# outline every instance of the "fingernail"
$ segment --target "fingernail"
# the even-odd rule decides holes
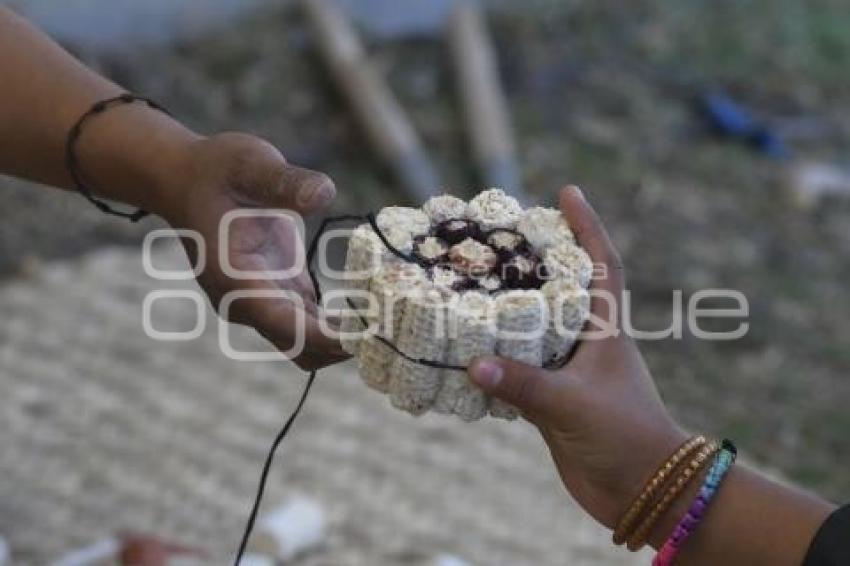
[[[583,192],[578,186],[574,185],[570,185],[569,188],[575,192],[581,199],[587,201]]]
[[[492,388],[497,386],[503,378],[503,371],[500,365],[494,361],[485,359],[479,361],[473,365],[470,371],[472,379],[479,385],[485,388]]]
[[[297,199],[300,205],[306,207],[313,207],[323,205],[330,199],[332,191],[331,186],[327,183],[310,183],[305,185],[300,188],[297,195]]]

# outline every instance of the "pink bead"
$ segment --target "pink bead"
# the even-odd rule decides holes
[[[660,550],[654,559],[653,558],[652,566],[670,566],[678,553],[676,549],[670,545],[665,544]]]

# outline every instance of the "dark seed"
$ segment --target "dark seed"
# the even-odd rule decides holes
[[[547,270],[538,257],[532,254],[524,253],[526,254],[518,254],[502,264],[501,269],[501,273],[504,285],[507,289],[539,289],[543,284],[544,280],[547,276]]]
[[[445,241],[451,246],[461,242],[467,238],[472,238],[478,240],[481,238],[481,231],[479,225],[474,221],[463,219],[454,219],[445,221],[437,225],[435,229],[435,235]]]

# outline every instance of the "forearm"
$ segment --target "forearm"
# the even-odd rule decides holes
[[[778,484],[740,465],[735,465],[728,474],[695,534],[689,539],[676,563],[685,566],[709,565],[742,566],[768,565],[773,566],[799,566],[816,531],[835,507],[816,497]],[[659,548],[679,520],[686,512],[696,494],[699,482],[694,482],[690,490],[681,496],[655,529],[651,538],[652,546]]]
[[[94,102],[122,93],[123,89],[90,70],[42,33],[7,9],[0,8],[0,70],[4,86],[0,91],[0,172],[67,189],[73,187],[65,162],[65,145],[68,133],[76,121]],[[182,172],[181,162],[188,146],[197,136],[170,117],[141,104],[115,108],[91,121],[78,142],[78,158],[87,180],[99,195],[160,213],[166,210],[175,190],[179,190],[179,176]]]

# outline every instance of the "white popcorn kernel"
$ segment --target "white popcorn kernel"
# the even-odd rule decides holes
[[[344,288],[351,291],[365,291],[369,289],[371,278],[380,267],[385,247],[370,224],[362,224],[353,230],[349,239],[345,265],[345,275],[343,283]],[[357,335],[364,329],[358,316],[348,316],[341,318],[340,331],[345,335],[355,335],[354,337],[341,339],[341,346],[347,352],[353,355],[357,355],[362,337]],[[353,296],[349,298],[352,308],[359,310],[365,310],[368,306],[368,300],[363,297]]]
[[[575,238],[566,220],[560,211],[552,208],[534,207],[524,212],[517,225],[517,231],[521,233],[537,252],[541,253],[547,249],[562,243],[575,243]]]
[[[397,354],[378,338],[374,335],[363,339],[360,344],[358,355],[358,369],[362,381],[371,388],[383,393],[388,392],[390,377],[390,367]]]
[[[588,288],[593,276],[593,261],[583,248],[574,244],[563,242],[546,250],[543,256],[544,263],[550,271],[553,279],[570,279],[576,281],[581,287]]]
[[[468,217],[479,224],[482,230],[487,231],[499,228],[511,229],[515,228],[523,213],[523,209],[515,198],[505,194],[501,189],[493,188],[482,192],[470,201],[468,208]]]
[[[398,356],[392,364],[389,389],[390,399],[393,406],[415,415],[419,415],[430,409],[440,389],[442,369],[419,363],[415,360],[426,360],[442,364],[445,360],[448,337],[448,304],[439,292],[434,290],[409,297],[405,312],[398,347],[407,357]]]
[[[412,251],[413,245],[413,239],[415,234],[406,229],[397,227],[392,227],[381,230],[388,243],[397,250],[406,254]],[[387,250],[388,253],[392,255],[392,251]]]
[[[431,220],[432,223],[437,224],[448,220],[464,218],[467,216],[467,203],[461,199],[450,195],[445,194],[430,199],[421,207]]]
[[[413,235],[425,234],[429,231],[431,222],[427,214],[418,209],[406,207],[391,206],[383,208],[378,214],[376,218],[376,222],[379,228],[385,232],[391,229],[405,229]]]
[[[430,236],[425,238],[418,244],[417,249],[418,254],[423,258],[427,260],[435,260],[446,254],[448,251],[448,246],[438,238]]]
[[[532,366],[541,367],[543,358],[543,348],[542,337],[548,327],[548,307],[540,291],[510,291],[496,298],[498,313],[498,329],[499,333],[496,351],[501,356],[522,362]],[[518,410],[509,404],[493,398],[489,413],[494,417],[512,420],[518,416]]]
[[[449,267],[437,266],[432,269],[432,281],[435,287],[442,292],[450,294],[454,293],[454,286],[464,278],[464,277]]]
[[[401,324],[408,299],[412,295],[430,287],[425,271],[416,264],[398,262],[385,265],[376,274],[371,283],[370,290],[378,306],[378,313],[379,333],[392,342],[396,342],[400,334]]]
[[[370,224],[362,224],[353,230],[349,239],[345,267],[345,280],[346,288],[362,290],[368,289],[370,279],[376,270],[380,267],[382,254],[386,248]]]
[[[407,302],[410,296],[429,286],[424,270],[415,264],[398,262],[384,265],[375,275],[371,282],[370,290],[378,308],[376,318],[370,322],[378,323],[378,335],[394,344],[398,341]],[[362,380],[372,388],[383,392],[387,392],[390,375],[389,369],[397,354],[377,337],[367,337],[360,343],[359,360],[359,367]]]
[[[488,322],[493,315],[491,298],[479,293],[468,293],[460,296],[452,310],[453,324],[447,357],[447,363],[456,366],[465,367],[476,357],[495,353],[496,340],[494,330],[495,324]],[[468,377],[466,372],[447,368],[442,375],[442,384],[434,405],[436,411],[451,414],[455,414],[463,420],[469,422],[483,418],[488,413],[489,399]]]
[[[543,340],[543,359],[544,363],[563,360],[572,348],[583,326],[589,315],[590,297],[587,291],[572,280],[555,280],[545,283],[541,290],[548,304],[550,313],[549,325]]]
[[[469,275],[484,275],[492,271],[498,261],[498,257],[496,253],[490,246],[481,243],[471,238],[467,238],[461,242],[451,247],[449,251],[449,258],[455,268],[460,272]]]

